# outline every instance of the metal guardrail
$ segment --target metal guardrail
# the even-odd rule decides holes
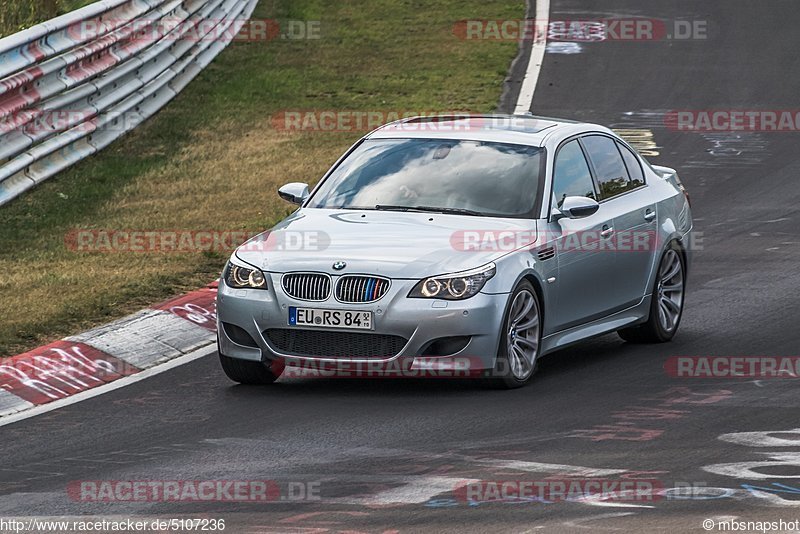
[[[158,111],[189,83],[235,36],[252,13],[258,0],[103,0],[0,40],[0,206],[58,172],[105,147]]]

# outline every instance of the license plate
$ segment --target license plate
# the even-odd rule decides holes
[[[372,312],[367,311],[343,310],[336,310],[312,308],[289,307],[289,311],[288,324],[292,326],[310,326],[367,330],[371,330],[373,322]]]

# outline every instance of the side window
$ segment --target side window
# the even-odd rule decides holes
[[[604,200],[632,189],[631,181],[621,155],[617,147],[617,143],[609,137],[598,135],[589,135],[581,139],[593,164],[597,175],[597,179],[600,190],[600,198]]]
[[[563,145],[556,155],[553,178],[553,195],[559,208],[560,208],[566,196],[584,196],[589,198],[596,199],[593,183],[589,167],[583,152],[577,140],[573,140]]]
[[[626,168],[627,168],[631,183],[631,188],[635,188],[644,185],[644,174],[640,162],[630,149],[618,142],[617,143],[618,149],[622,155]]]

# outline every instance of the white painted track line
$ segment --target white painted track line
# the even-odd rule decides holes
[[[523,78],[520,91],[516,105],[514,109],[514,114],[522,114],[531,110],[535,91],[539,75],[544,58],[546,46],[546,39],[549,26],[549,8],[550,0],[535,0],[536,5],[535,14],[535,26],[536,30],[528,65]]]
[[[213,343],[185,355],[173,359],[161,364],[132,375],[127,376],[106,384],[76,394],[71,396],[25,410],[18,413],[0,418],[0,427],[70,405],[129,385],[208,355],[216,352],[216,344]]]

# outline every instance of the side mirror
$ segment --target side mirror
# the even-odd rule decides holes
[[[561,207],[554,211],[554,220],[566,217],[572,219],[577,219],[587,217],[597,212],[599,208],[599,203],[590,198],[581,196],[570,196],[563,199]]]
[[[304,183],[293,182],[283,185],[278,191],[279,196],[288,202],[300,205],[308,198],[309,194],[308,184]]]

